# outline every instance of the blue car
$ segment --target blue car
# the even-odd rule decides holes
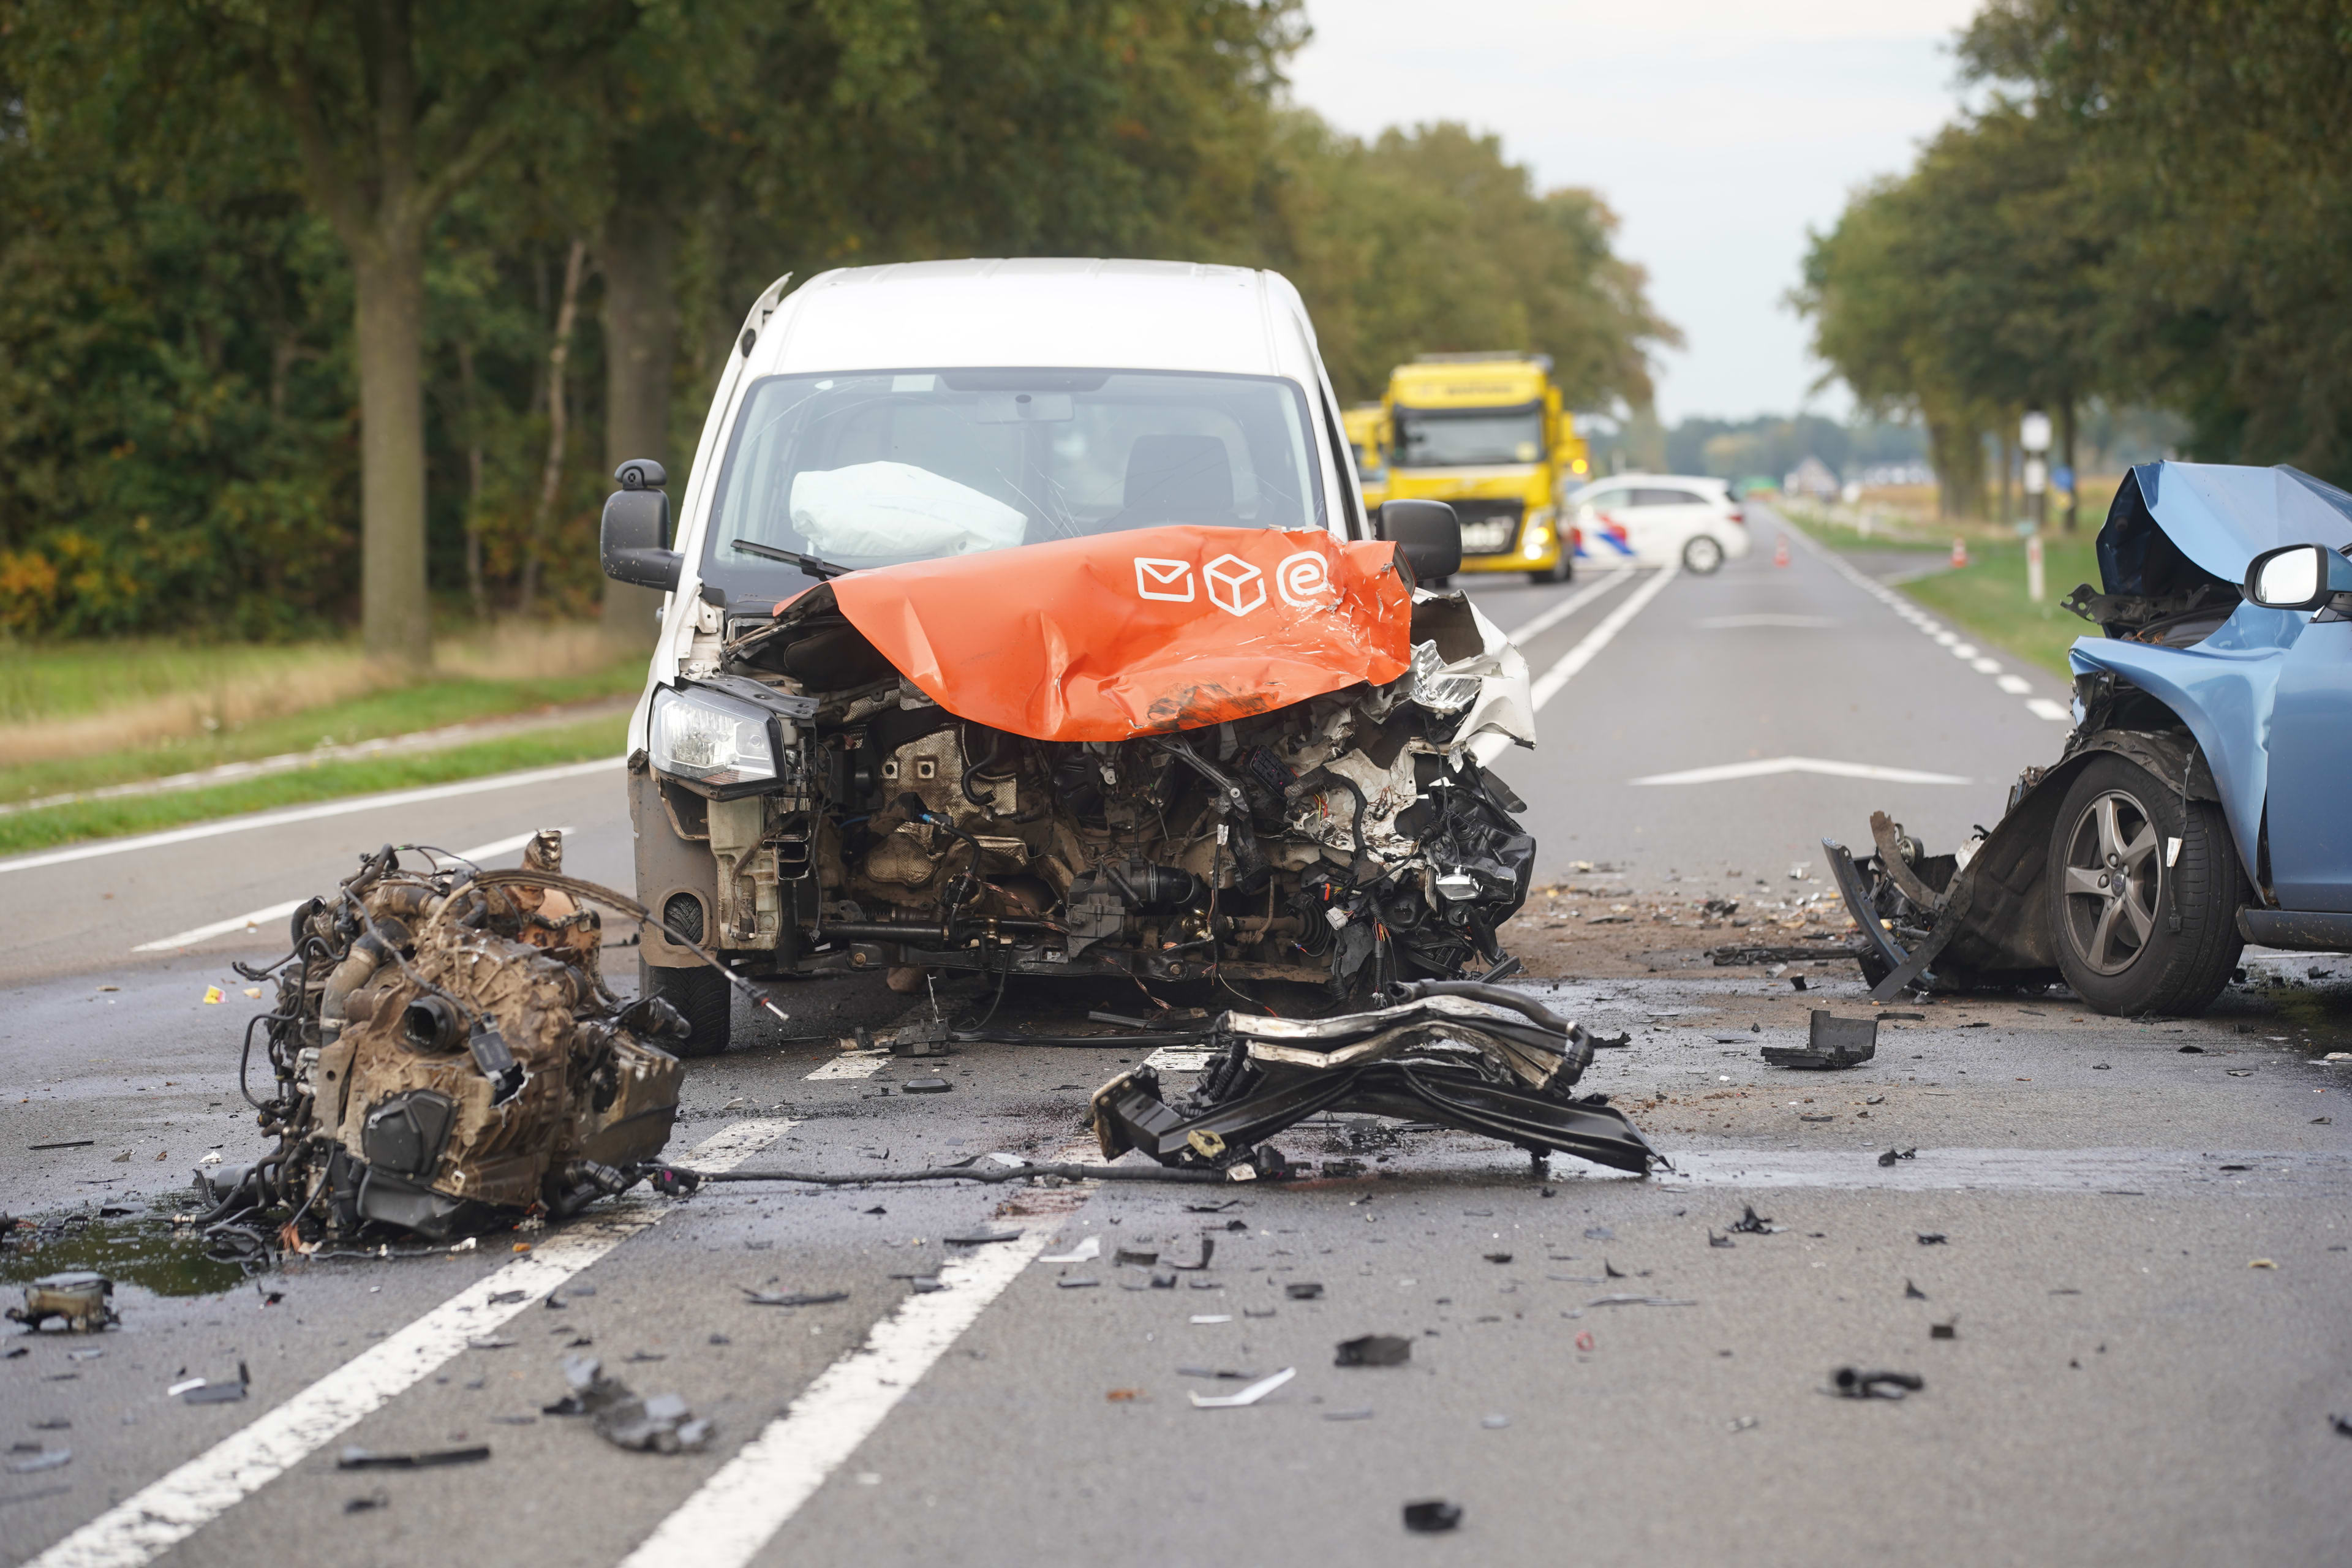
[[[2352,952],[2352,494],[2295,470],[2159,461],[2136,468],[2122,485],[2096,542],[2102,586],[2078,588],[2066,603],[2105,632],[2073,645],[2075,726],[2059,760],[2020,776],[2000,824],[1951,854],[1929,855],[1882,813],[1873,816],[1874,853],[1859,858],[1824,839],[1845,900],[1864,933],[1863,966],[1879,1001],[1909,985],[1948,990],[2042,986],[2062,980],[2091,1006],[2112,1015],[2194,1015],[2220,994],[2247,942],[2300,951]]]

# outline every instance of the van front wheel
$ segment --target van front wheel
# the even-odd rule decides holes
[[[733,996],[725,976],[705,964],[685,969],[647,967],[648,991],[674,1006],[689,1025],[690,1033],[684,1040],[662,1042],[667,1049],[679,1058],[717,1057],[725,1051],[730,1041]]]

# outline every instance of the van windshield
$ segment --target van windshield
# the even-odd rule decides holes
[[[1270,377],[1125,371],[1004,369],[865,373],[766,377],[745,395],[725,459],[704,544],[701,576],[733,600],[788,597],[807,583],[800,570],[735,548],[736,540],[859,569],[1170,523],[1295,530],[1327,526],[1305,398],[1295,383]]]

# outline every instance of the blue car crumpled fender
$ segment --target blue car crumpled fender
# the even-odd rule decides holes
[[[2253,558],[2281,545],[2315,542],[2352,553],[2352,495],[2294,469],[2162,462],[2137,466],[2121,486],[2097,542],[2103,593],[2079,588],[2067,603],[2108,633],[2078,640],[2071,650],[2077,723],[2056,763],[2027,769],[2011,790],[2007,813],[1988,836],[1950,855],[1927,856],[1881,813],[1872,818],[1876,853],[1858,859],[1833,840],[1823,840],[1850,910],[1864,933],[1864,966],[1882,1001],[1909,983],[1944,989],[2047,983],[2060,978],[2045,878],[2049,841],[2066,785],[2094,754],[2115,751],[2177,786],[2183,799],[2219,803],[2241,863],[2252,876],[2265,866],[2264,810],[2273,795],[2273,720],[2283,676],[2289,676],[2297,645],[2315,626],[2313,613],[2265,608],[2244,599],[2239,588]],[[2326,786],[2309,777],[2315,758],[2299,754],[2294,785],[2305,795]],[[2352,740],[2333,743],[2352,763]]]

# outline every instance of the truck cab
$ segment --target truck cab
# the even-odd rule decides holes
[[[1560,502],[1590,472],[1589,454],[1550,375],[1553,362],[1544,354],[1499,352],[1426,354],[1393,370],[1382,405],[1390,444],[1389,496],[1444,500],[1454,506],[1463,527],[1465,573],[1526,572],[1537,583],[1565,582],[1571,574],[1575,543]]]

